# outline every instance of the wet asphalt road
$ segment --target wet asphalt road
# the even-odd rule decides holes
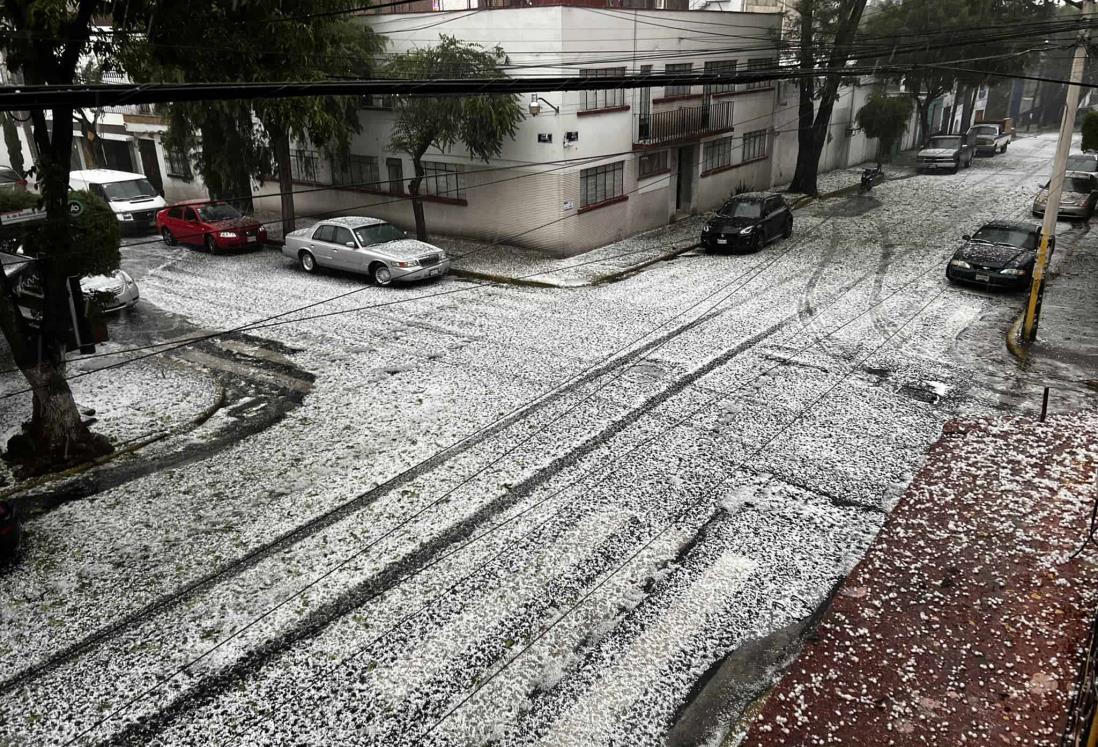
[[[0,579],[0,594],[11,600],[0,637],[0,724],[16,743],[242,744],[660,744],[722,739],[802,635],[838,580],[855,564],[948,418],[1034,411],[1045,376],[1019,370],[1002,343],[1022,297],[949,286],[943,268],[960,235],[995,217],[1023,217],[1052,151],[1052,140],[1032,138],[955,176],[921,176],[882,184],[871,195],[827,199],[798,211],[795,237],[750,256],[684,255],[617,283],[577,290],[478,286],[452,278],[427,286],[377,289],[352,276],[306,276],[274,251],[219,257],[145,243],[122,250],[154,312],[119,319],[116,339],[153,340],[167,331],[219,329],[348,292],[312,312],[332,315],[251,331],[246,356],[283,367],[255,375],[313,377],[297,405],[266,425],[184,462],[96,490],[33,521],[26,562]],[[204,350],[195,362],[232,376]],[[1063,226],[1061,241],[1073,241],[1086,227]]]

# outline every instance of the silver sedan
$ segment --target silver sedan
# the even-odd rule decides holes
[[[294,231],[286,235],[282,250],[283,254],[296,260],[305,271],[312,273],[323,267],[367,274],[377,285],[388,285],[395,281],[412,281],[442,276],[448,272],[450,261],[441,248],[410,238],[399,228],[381,220],[365,217],[349,216],[325,220],[311,227]]]

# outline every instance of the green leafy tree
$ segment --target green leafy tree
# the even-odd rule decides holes
[[[224,82],[318,81],[370,77],[372,61],[385,41],[347,11],[362,6],[358,0],[282,0],[278,2],[241,2],[237,0],[204,0],[198,13],[194,4],[161,2],[145,20],[149,32],[127,36],[124,58],[127,71],[139,81]],[[230,199],[246,209],[250,207],[252,182],[271,174],[273,164],[279,177],[284,230],[295,226],[290,140],[312,141],[337,159],[347,154],[352,135],[359,130],[357,97],[308,97],[252,101],[183,102],[164,107],[170,128],[165,143],[186,153],[199,153],[195,167],[213,198]],[[189,38],[216,40],[200,49],[178,43],[178,31],[186,27]]]
[[[390,141],[390,148],[410,154],[415,174],[409,185],[418,239],[428,240],[422,202],[421,186],[425,173],[422,158],[431,147],[445,152],[458,143],[473,156],[487,161],[500,154],[505,139],[513,138],[524,115],[517,96],[509,94],[481,94],[472,96],[450,97],[399,95],[394,100],[395,121]],[[388,77],[416,80],[443,78],[461,79],[502,77],[506,56],[501,46],[486,49],[476,44],[462,42],[451,36],[442,35],[437,45],[405,52],[394,57],[386,69]]]
[[[92,207],[88,219],[95,229],[74,230],[69,211],[69,168],[73,144],[74,110],[70,105],[57,104],[49,111],[31,110],[32,131],[37,158],[35,168],[46,220],[25,242],[26,249],[40,258],[44,303],[39,331],[30,335],[8,293],[0,293],[0,325],[14,358],[32,388],[32,418],[24,427],[23,437],[31,442],[36,462],[32,469],[47,469],[54,464],[80,461],[112,450],[106,438],[94,433],[83,423],[64,374],[68,325],[66,277],[116,269],[118,262],[117,222],[111,214],[108,232],[103,233],[102,212]],[[100,0],[6,0],[0,7],[0,40],[7,66],[28,85],[70,85],[77,79],[78,66],[89,48],[93,18],[108,16],[121,5]]]
[[[855,116],[858,124],[868,137],[878,139],[877,162],[878,167],[890,155],[897,142],[907,130],[913,107],[913,101],[907,97],[889,96],[881,92],[874,92]]]
[[[821,155],[826,144],[832,115],[842,79],[839,74],[815,75],[816,71],[837,71],[846,66],[854,51],[853,44],[867,0],[799,0],[796,10],[800,18],[791,35],[790,45],[799,67],[804,74],[798,78],[798,155],[790,191],[811,194],[818,193],[817,180]]]

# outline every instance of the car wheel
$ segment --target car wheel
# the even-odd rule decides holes
[[[760,251],[763,247],[764,242],[762,229],[760,228],[758,232],[755,233],[750,245],[752,253]]]
[[[1006,153],[1009,143],[1005,143],[1002,147],[1000,153]]]
[[[302,251],[299,255],[299,261],[302,268],[309,273],[317,273],[318,267],[314,255],[307,251]]]
[[[783,238],[788,239],[792,235],[793,229],[793,221],[792,216],[788,217],[783,230],[782,234]]]
[[[208,234],[204,239],[204,244],[207,251],[211,254],[216,254],[216,244],[215,240],[213,236]]]
[[[388,286],[392,281],[392,274],[390,269],[382,263],[378,263],[373,266],[371,270],[371,277],[374,283],[380,286]]]
[[[952,170],[952,174],[957,174],[959,171],[961,167],[961,162],[959,158],[958,160],[954,162],[954,165]]]
[[[176,246],[176,239],[168,229],[164,228],[161,232],[162,238],[164,242],[167,246]]]

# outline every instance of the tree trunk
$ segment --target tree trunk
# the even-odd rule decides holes
[[[421,184],[425,174],[422,159],[423,152],[413,154],[414,177],[409,183],[409,192],[411,196],[416,228],[417,239],[424,242],[428,241],[428,237],[420,190]]]
[[[12,114],[9,112],[2,115],[2,123],[4,140],[9,158],[9,165],[22,176],[26,173],[22,144],[18,135],[18,130]]]
[[[965,134],[972,125],[972,118],[974,110],[976,97],[978,93],[979,85],[966,86],[965,91],[965,96],[963,102],[962,115],[960,133]]]
[[[825,79],[814,121],[808,109],[812,102],[811,91],[815,81],[810,75],[801,79],[800,89],[798,155],[796,169],[790,191],[814,195],[818,193],[817,180],[820,159],[827,140],[831,117],[838,95],[841,78],[836,75],[830,75]],[[827,69],[834,70],[841,68],[849,58],[850,45],[855,35],[867,0],[846,0],[840,9],[837,31],[827,62]],[[814,0],[805,0],[801,6],[801,67],[815,69],[812,8]],[[805,129],[805,120],[811,121],[811,128]]]
[[[267,128],[271,135],[279,181],[279,186],[283,236],[296,229],[296,217],[293,188],[292,163],[288,130]]]
[[[921,100],[919,96],[914,96],[917,109],[920,129],[918,143],[924,148],[929,141],[930,133],[929,110],[932,101],[928,95],[925,101]]]

